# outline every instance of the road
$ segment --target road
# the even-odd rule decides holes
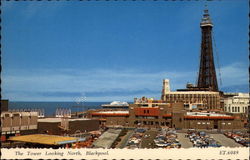
[[[127,145],[129,138],[133,135],[134,131],[135,130],[129,130],[125,136],[124,137],[123,136],[121,140],[116,147],[117,148],[121,148],[121,149],[125,147]]]
[[[236,142],[232,139],[226,137],[225,135],[221,134],[210,134],[211,137],[215,140],[219,142],[222,146],[229,147],[242,147],[244,146]]]
[[[178,137],[180,144],[181,142],[181,147],[184,148],[189,148],[193,147],[192,141],[191,143],[189,139],[190,138],[188,138],[184,136],[188,134],[185,133],[177,133],[177,139]]]

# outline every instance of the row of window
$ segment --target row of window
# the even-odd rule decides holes
[[[210,122],[197,122],[198,125],[203,125],[208,124],[209,126]],[[223,122],[220,124],[225,125],[231,125],[231,123],[229,122],[227,123]]]
[[[165,100],[171,103],[172,102],[182,102],[187,103],[191,102],[200,103],[219,103],[218,99],[205,99],[193,98],[189,99],[183,98],[169,98]]]
[[[217,98],[218,96],[217,95],[203,94],[167,94],[166,97],[169,98],[176,98],[177,97],[182,98],[180,97],[185,98]]]
[[[161,122],[147,121],[135,121],[134,124],[141,125],[157,125],[168,126],[171,124],[168,122]]]
[[[229,123],[224,123],[224,122],[220,124],[225,125],[231,125],[230,121]]]
[[[210,124],[210,122],[197,122],[197,124]]]
[[[227,107],[229,108],[225,107],[225,111],[230,112],[241,112],[240,109],[240,107],[238,106],[234,106],[236,107]],[[245,106],[246,107],[242,107],[242,111],[243,113],[247,112],[247,107]]]
[[[136,118],[141,119],[158,119],[158,117],[157,116],[153,117],[155,116],[136,116]]]
[[[232,107],[232,112],[240,112],[240,107]]]
[[[31,118],[32,116],[31,115],[27,116],[23,116],[19,114],[15,114],[9,115],[10,114],[5,114],[4,117],[0,117],[3,119],[8,118],[13,118],[11,119],[16,118],[25,118],[26,117]],[[33,117],[34,117],[34,116],[33,115]]]
[[[246,102],[232,102],[232,104],[248,104],[249,102],[244,103]]]

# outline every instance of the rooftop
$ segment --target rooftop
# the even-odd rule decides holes
[[[97,113],[110,114],[127,114],[130,112],[128,111],[101,111]]]
[[[49,145],[59,145],[73,143],[79,141],[84,141],[84,139],[82,139],[71,137],[66,137],[53,135],[39,134],[33,134],[31,135],[17,136],[9,138],[9,140],[13,141],[17,141],[31,143],[35,143]]]
[[[101,106],[126,106],[130,105],[126,102],[114,101],[109,104],[104,104]]]
[[[98,116],[100,115],[105,116],[129,116],[129,111],[100,111],[98,112],[93,112],[90,114]]]
[[[62,118],[54,117],[56,118],[44,118],[38,119],[38,122],[49,122],[53,123],[54,121],[54,123],[59,122],[61,122]],[[68,118],[68,121],[78,121],[89,120],[91,119],[83,118]]]
[[[229,115],[216,113],[210,112],[210,113],[196,112],[187,112],[187,115],[194,116],[204,116],[217,117],[217,116],[220,117],[218,116],[223,117],[232,117]]]

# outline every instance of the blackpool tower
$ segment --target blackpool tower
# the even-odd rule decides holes
[[[201,29],[202,33],[201,51],[200,58],[200,65],[199,72],[197,88],[208,88],[208,90],[213,91],[218,91],[218,86],[217,82],[216,73],[214,62],[213,52],[212,39],[212,29],[213,25],[211,21],[210,17],[208,13],[208,10],[204,10],[204,12],[202,20],[200,24]]]

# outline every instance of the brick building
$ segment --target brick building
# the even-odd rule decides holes
[[[119,125],[131,127],[154,127],[152,128],[165,127],[178,128],[180,129],[185,128],[208,129],[239,129],[243,128],[243,122],[240,117],[235,116],[223,113],[224,112],[207,111],[203,110],[195,109],[190,110],[185,108],[183,102],[170,103],[160,100],[152,100],[144,97],[140,99],[135,99],[134,104],[129,104],[129,111],[110,111],[96,110],[89,113],[89,116],[95,119],[101,120],[103,124],[108,126],[110,125],[119,126]]]
[[[84,118],[42,118],[43,119],[38,119],[38,133],[44,134],[57,135],[62,135],[67,134],[69,135],[88,132],[91,131],[98,130],[99,128],[99,121],[97,120],[88,119]]]
[[[99,110],[94,110],[88,111],[87,116],[88,117],[92,119],[100,120],[99,121],[101,126],[104,125],[108,125],[106,126],[112,125],[128,126],[129,111],[127,110],[109,110],[101,109]]]
[[[10,100],[2,100],[0,101],[1,103],[1,112],[8,111],[9,101]]]
[[[194,105],[195,106],[199,109],[202,110],[223,110],[223,99],[222,92],[205,90],[207,89],[205,88],[201,88],[193,87],[192,84],[187,84],[187,88],[185,89],[179,89],[176,91],[171,91],[170,88],[170,84],[168,79],[164,79],[166,80],[163,80],[163,86],[161,99],[167,103],[171,103],[182,102],[186,106]]]
[[[38,112],[2,112],[1,115],[1,141],[5,141],[8,137],[18,135],[23,135],[37,133],[37,126]]]

